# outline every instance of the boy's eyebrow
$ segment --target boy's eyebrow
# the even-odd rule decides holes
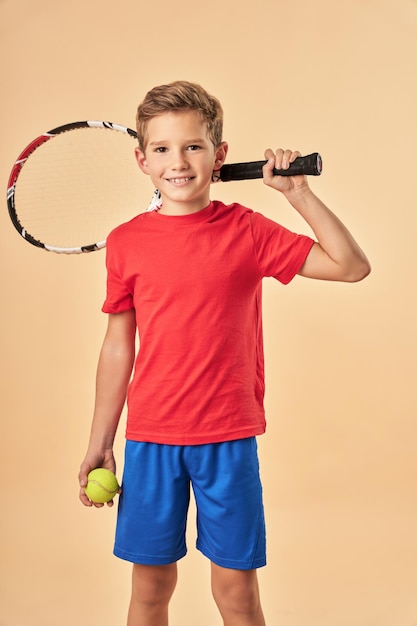
[[[183,144],[199,143],[203,142],[205,138],[200,137],[199,138],[195,138],[184,140]],[[160,141],[155,141],[149,142],[149,144],[147,145],[154,146],[165,145],[169,143],[169,140],[158,140]]]

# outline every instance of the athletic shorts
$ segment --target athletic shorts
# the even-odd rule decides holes
[[[135,563],[155,565],[171,564],[187,554],[186,529],[191,487],[194,493],[197,510],[197,549],[217,565],[231,569],[248,570],[264,566],[266,562],[266,542],[264,514],[256,438],[238,440],[213,444],[182,446],[126,441],[125,462],[118,512],[114,553],[118,557]]]

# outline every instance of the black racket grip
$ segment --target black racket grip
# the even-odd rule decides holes
[[[266,160],[263,161],[256,161],[243,163],[229,164],[223,165],[218,175],[221,181],[226,182],[239,180],[256,179],[264,177],[262,169],[266,162]],[[322,160],[319,153],[313,153],[309,155],[297,157],[287,170],[273,170],[274,175],[288,176],[305,175],[319,176],[322,171]]]

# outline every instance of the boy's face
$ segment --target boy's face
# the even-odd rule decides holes
[[[179,112],[168,112],[155,117],[150,120],[147,127],[147,144],[144,152],[137,148],[136,157],[141,170],[150,176],[153,183],[160,191],[163,203],[160,213],[178,215],[196,212],[206,207],[210,201],[210,186],[213,170],[219,170],[226,157],[228,145],[224,142],[216,149],[207,134],[207,125],[196,111],[183,111]]]

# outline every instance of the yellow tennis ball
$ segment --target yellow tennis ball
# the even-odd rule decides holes
[[[97,503],[105,503],[110,501],[117,493],[119,489],[117,478],[110,470],[103,468],[98,468],[91,471],[88,475],[88,482],[85,488],[85,493],[92,502]]]

